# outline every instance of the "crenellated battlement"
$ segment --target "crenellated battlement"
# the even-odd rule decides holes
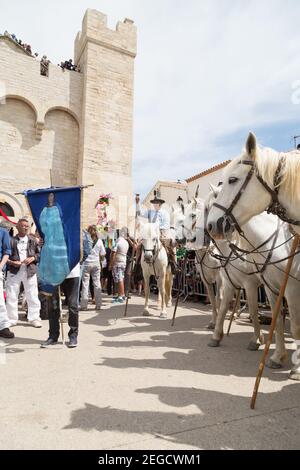
[[[133,21],[127,18],[122,22],[118,22],[115,31],[107,27],[107,15],[104,14],[96,10],[88,9],[85,14],[82,24],[82,31],[78,33],[75,42],[75,50],[74,54],[75,62],[79,63],[84,50],[88,42],[94,43],[106,48],[126,54],[134,58],[136,56],[137,42],[137,35],[136,28]]]

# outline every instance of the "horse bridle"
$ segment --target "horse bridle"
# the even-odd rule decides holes
[[[152,253],[152,256],[155,257],[156,251],[158,256],[157,248],[158,244],[158,239],[156,239],[153,249],[145,249],[144,245],[142,243],[142,251],[145,253],[149,252]]]
[[[208,209],[209,208],[205,207],[204,214],[204,247],[209,247],[211,238],[206,228],[208,215]],[[192,224],[192,227],[190,231],[192,234],[197,228],[197,214],[192,213],[192,217],[194,220]],[[185,237],[187,242],[194,243],[196,242],[197,238],[196,234],[192,239]],[[183,230],[186,230],[184,223],[182,226]],[[196,209],[197,207],[197,201],[196,203]]]
[[[281,204],[278,197],[280,182],[281,184],[281,178],[280,174],[284,163],[284,159],[280,158],[278,166],[275,173],[273,183],[274,189],[271,188],[261,177],[258,172],[254,161],[250,160],[241,160],[239,164],[249,165],[251,167],[244,182],[228,208],[227,208],[216,202],[213,205],[224,212],[225,217],[234,228],[243,236],[243,232],[232,212],[248,185],[253,176],[254,175],[271,196],[271,204],[267,207],[267,212],[278,216],[282,220],[292,225],[300,226],[300,221],[290,218],[286,214],[286,209]]]

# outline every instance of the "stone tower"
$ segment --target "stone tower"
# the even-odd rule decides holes
[[[80,137],[80,145],[78,181],[83,184],[94,184],[93,188],[87,190],[88,195],[84,201],[84,212],[88,212],[90,203],[95,201],[100,192],[112,192],[115,198],[114,203],[116,210],[120,209],[121,219],[119,225],[124,222],[121,214],[125,209],[127,205],[132,203],[132,182],[131,177],[132,167],[133,100],[134,78],[134,59],[136,55],[136,29],[131,20],[126,19],[123,23],[119,22],[115,31],[107,29],[107,16],[95,10],[87,10],[82,25],[82,30],[78,35],[75,42],[75,60],[80,66],[84,76],[84,81],[82,103],[82,131]]]
[[[108,29],[106,16],[95,10],[87,10],[82,23],[82,30],[76,37],[74,62],[80,65],[80,73],[62,69],[50,63],[48,76],[42,76],[39,61],[30,56],[9,37],[0,35],[0,208],[10,206],[15,218],[21,215],[20,204],[25,203],[21,195],[17,202],[10,195],[25,189],[34,189],[50,186],[50,172],[53,185],[61,186],[80,185],[94,185],[83,191],[83,224],[95,223],[96,217],[94,206],[100,193],[113,193],[116,213],[112,215],[120,226],[126,223],[127,206],[132,203],[132,156],[134,69],[134,59],[136,55],[136,29],[132,21],[127,19],[117,24],[116,30]]]

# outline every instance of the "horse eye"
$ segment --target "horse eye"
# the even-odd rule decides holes
[[[238,180],[238,178],[236,177],[230,177],[228,181],[229,184],[233,184],[237,182]]]
[[[223,185],[223,182],[221,180],[218,184],[218,188],[219,187]]]

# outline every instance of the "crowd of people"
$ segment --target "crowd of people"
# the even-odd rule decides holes
[[[117,240],[111,248],[105,247],[103,241],[99,238],[96,226],[89,226],[83,233],[83,259],[70,273],[60,287],[65,297],[65,302],[68,308],[69,340],[68,346],[72,348],[77,346],[78,334],[78,319],[80,310],[87,310],[89,301],[94,302],[96,311],[101,310],[102,302],[102,292],[106,291],[108,295],[112,295],[114,304],[123,304],[126,300],[126,296],[138,290],[141,295],[142,289],[142,272],[135,271],[131,277],[130,269],[132,265],[131,261],[136,252],[137,244],[130,236],[126,227],[119,231]],[[27,304],[27,319],[30,325],[35,328],[42,328],[40,315],[41,307],[40,297],[43,291],[43,287],[38,278],[38,268],[43,241],[37,233],[30,233],[30,224],[26,218],[21,218],[16,225],[17,232],[14,236],[13,230],[8,231],[0,226],[0,337],[8,339],[14,338],[13,328],[18,324],[19,316],[19,301],[20,289],[23,289]],[[51,295],[50,307],[48,311],[49,325],[49,338],[40,346],[44,348],[57,344],[59,336],[60,302],[57,288]]]
[[[68,60],[64,61],[57,65],[60,67],[64,70],[69,70],[78,72],[82,71],[80,69],[80,66],[78,65],[73,64],[72,58],[67,61]]]
[[[37,52],[33,54],[31,45],[23,42],[22,40],[17,38],[16,34],[11,34],[6,30],[3,35],[10,38],[13,41],[19,46],[24,49],[25,52],[32,57],[38,59],[39,55]],[[65,70],[80,72],[80,66],[73,64],[72,58],[61,62],[58,66]],[[41,75],[48,76],[49,65],[51,62],[46,55],[43,55],[40,61],[41,67]]]
[[[7,31],[5,31],[3,35],[10,38],[12,40],[17,44],[24,49],[25,52],[32,56],[32,49],[30,44],[23,43],[23,41],[22,40],[17,38],[15,34],[11,34]],[[39,55],[36,53],[33,55],[36,57]]]

